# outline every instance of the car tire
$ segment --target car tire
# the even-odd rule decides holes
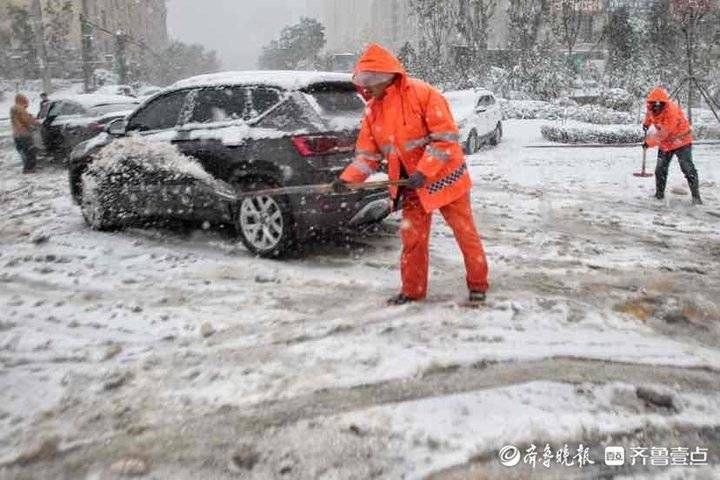
[[[468,138],[464,146],[465,154],[471,155],[475,153],[479,150],[479,141],[477,132],[474,128],[468,136]]]
[[[500,143],[503,133],[502,128],[502,124],[499,122],[493,132],[493,134],[490,139],[490,144],[494,146]]]
[[[296,245],[296,238],[289,200],[283,196],[272,197],[263,196],[261,197],[246,197],[237,203],[234,216],[234,224],[241,241],[252,254],[265,258],[277,258],[285,256]],[[276,186],[266,181],[245,181],[240,186],[240,191],[251,191],[272,188]]]
[[[80,208],[85,222],[91,229],[98,231],[110,231],[118,228],[118,220],[111,210],[107,208],[106,201],[103,195],[99,195],[95,192],[101,192],[105,190],[96,184],[100,180],[94,175],[86,173],[81,176]]]

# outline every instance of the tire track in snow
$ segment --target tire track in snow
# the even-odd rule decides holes
[[[58,456],[41,467],[57,461],[56,467],[63,465],[91,465],[99,459],[112,458],[122,451],[141,451],[155,462],[179,462],[188,467],[219,453],[210,444],[206,447],[189,439],[184,432],[192,432],[192,438],[213,439],[214,444],[232,445],[240,439],[259,438],[267,432],[291,427],[302,421],[336,416],[380,406],[444,396],[508,387],[530,382],[543,381],[576,384],[601,384],[619,382],[637,385],[662,384],[684,391],[716,392],[720,381],[720,370],[693,367],[683,368],[666,365],[645,365],[564,357],[558,357],[533,362],[488,364],[483,362],[471,367],[450,366],[440,369],[433,369],[420,376],[347,388],[327,389],[283,400],[262,402],[251,406],[237,407],[225,405],[210,413],[179,419],[169,419],[163,424],[147,425],[146,433],[138,437],[126,432],[110,433],[103,431],[78,449]],[[145,404],[144,418],[163,418],[164,415],[150,416]],[[86,438],[93,433],[85,431]]]

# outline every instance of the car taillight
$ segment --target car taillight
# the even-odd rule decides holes
[[[95,122],[93,122],[88,126],[91,131],[96,132],[103,132],[105,128],[103,125]]]
[[[348,153],[354,151],[355,147],[355,141],[353,138],[324,135],[316,136],[301,136],[293,137],[292,141],[299,154],[304,157],[328,155],[343,153]]]

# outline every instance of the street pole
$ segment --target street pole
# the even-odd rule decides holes
[[[92,28],[88,21],[88,0],[82,0],[80,18],[81,34],[82,38],[81,42],[83,73],[83,88],[85,93],[89,93],[91,89],[92,73],[92,67],[91,63],[92,59]]]
[[[116,68],[119,79],[119,83],[123,85],[127,83],[127,71],[126,56],[127,36],[122,30],[115,33],[116,51]]]
[[[32,4],[33,14],[33,19],[38,56],[38,61],[42,77],[43,89],[48,95],[52,90],[52,86],[50,72],[47,57],[47,51],[44,36],[44,29],[42,13],[42,8],[40,0],[33,0]]]

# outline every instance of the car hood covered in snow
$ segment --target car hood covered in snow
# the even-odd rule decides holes
[[[456,121],[460,121],[470,116],[473,112],[478,99],[482,95],[493,95],[490,91],[479,89],[477,90],[462,90],[446,92],[443,94],[448,101]]]

